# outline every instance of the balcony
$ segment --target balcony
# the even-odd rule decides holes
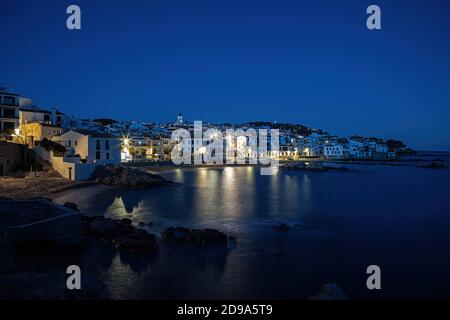
[[[3,98],[4,99],[0,99],[0,105],[9,106],[18,107],[19,105],[17,100],[13,99],[9,99]]]
[[[0,118],[9,119],[17,119],[20,117],[16,116],[16,111],[15,109],[3,108],[1,109],[0,110]]]

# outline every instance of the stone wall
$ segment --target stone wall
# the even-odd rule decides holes
[[[2,141],[0,141],[0,176],[9,175],[20,166],[25,163],[27,147],[26,145],[19,144]]]

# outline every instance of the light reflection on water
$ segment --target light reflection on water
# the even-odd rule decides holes
[[[244,167],[185,170],[176,169],[163,176],[180,184],[172,187],[147,190],[116,191],[98,195],[91,201],[79,204],[81,211],[96,214],[103,213],[118,218],[130,216],[134,222],[154,222],[145,228],[158,235],[166,226],[213,227],[238,237],[237,245],[225,251],[181,251],[162,245],[155,260],[143,267],[129,259],[110,258],[109,268],[102,268],[102,276],[108,280],[115,297],[176,298],[306,298],[327,282],[337,282],[354,298],[373,298],[374,294],[365,290],[365,266],[376,263],[387,270],[384,280],[391,285],[384,288],[381,297],[449,297],[447,288],[450,284],[446,273],[450,267],[450,257],[446,254],[450,249],[450,204],[447,199],[450,188],[450,170],[436,171],[404,167],[388,167],[370,166],[347,172],[306,173],[302,172],[281,172],[275,176],[260,176],[258,168]],[[288,232],[277,232],[272,227],[278,223],[288,223]],[[120,290],[121,282],[127,282],[126,290]],[[284,252],[280,257],[274,254],[280,251]]]
[[[193,223],[216,223],[220,221],[255,219],[299,218],[302,213],[298,208],[311,208],[309,179],[306,175],[302,178],[289,175],[260,176],[257,168],[251,167],[234,168],[228,167],[221,169],[214,169],[200,168],[195,171],[177,169],[166,175],[167,178],[181,184],[168,189],[140,191],[119,191],[114,194],[105,194],[97,198],[96,202],[90,204],[87,209],[90,213],[103,212],[112,217],[123,218],[130,215],[138,216],[144,220],[147,218],[164,220],[173,217],[177,219],[185,219]],[[104,205],[104,210],[100,207]]]

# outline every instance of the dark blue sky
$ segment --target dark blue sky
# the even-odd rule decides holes
[[[259,120],[300,123],[344,136],[355,134],[403,139],[413,148],[432,150],[450,150],[450,4],[449,0],[421,1],[404,0],[376,1],[225,0],[139,1],[43,1],[1,0],[0,13],[0,84],[15,84],[17,92],[33,98],[35,103],[42,106],[56,106],[68,113],[89,118],[104,116],[123,120],[170,121],[181,111],[188,120],[238,123]],[[66,7],[77,3],[82,9],[82,31],[66,30]],[[377,3],[382,9],[382,31],[366,30],[366,7]]]

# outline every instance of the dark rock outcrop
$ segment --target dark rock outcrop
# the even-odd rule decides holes
[[[120,222],[126,224],[130,225],[132,224],[132,220],[128,218],[124,218],[120,220]]]
[[[287,231],[289,228],[287,224],[283,223],[282,223],[278,225],[273,226],[275,227],[273,228],[278,231]]]
[[[118,249],[133,252],[144,252],[151,253],[155,251],[157,247],[156,237],[152,234],[142,229],[138,229],[133,226],[130,219],[114,220],[110,218],[106,218],[102,216],[97,216],[89,223],[88,230],[89,236],[100,238],[103,242],[115,244]]]
[[[123,222],[119,220],[114,220],[110,218],[106,218],[101,215],[94,220],[90,224],[88,228],[89,234],[100,238],[113,238],[123,236],[134,231],[136,229],[127,222]]]
[[[131,219],[113,220],[102,216],[94,217],[83,215],[76,211],[76,206],[70,205],[62,206],[51,202],[45,199],[25,200],[21,201],[6,199],[2,199],[0,205],[0,299],[105,299],[109,298],[103,282],[84,272],[81,278],[82,284],[82,290],[68,290],[66,286],[67,274],[59,269],[46,273],[37,273],[34,269],[18,272],[14,267],[14,253],[27,254],[32,251],[46,252],[50,250],[63,248],[65,253],[67,249],[78,248],[92,238],[106,239],[119,250],[132,253],[139,252],[149,253],[154,252],[157,246],[156,237],[144,230],[133,228]]]
[[[172,183],[158,175],[149,173],[133,168],[127,167],[120,165],[108,165],[106,166],[97,166],[91,176],[92,179],[99,183],[127,188],[150,188],[170,185]]]
[[[3,256],[8,257],[6,249],[6,237],[14,248],[46,250],[48,248],[70,248],[82,246],[92,238],[101,239],[113,244],[119,249],[130,251],[141,251],[148,250],[153,252],[156,248],[156,237],[144,230],[137,229],[132,225],[132,221],[127,218],[116,220],[102,216],[87,216],[74,211],[74,206],[61,206],[42,199],[25,201],[3,200],[0,204],[0,229],[6,234],[0,240],[0,260],[3,261]],[[9,266],[5,257],[5,266]]]
[[[141,229],[138,229],[133,232],[117,240],[117,249],[132,252],[152,252],[156,249],[157,245],[156,237],[152,234],[151,234],[146,231]]]
[[[284,253],[284,251],[280,250],[276,252],[275,255],[276,256],[282,256]]]
[[[62,205],[65,207],[73,210],[77,212],[79,212],[78,208],[76,204],[71,202],[66,202]]]
[[[440,162],[433,162],[424,164],[416,166],[420,168],[437,169],[443,169],[447,167],[448,166],[444,163]]]
[[[21,201],[3,200],[0,204],[0,229],[3,229],[12,245],[17,246],[31,247],[50,246],[63,248],[70,247],[78,247],[84,244],[86,240],[83,234],[86,226],[80,214],[71,209],[53,203],[43,199],[38,199],[34,200],[25,200]]]
[[[196,246],[205,247],[212,245],[226,245],[228,240],[227,235],[215,229],[191,229],[183,227],[170,227],[162,232],[162,238],[167,241],[186,242],[190,243]]]

